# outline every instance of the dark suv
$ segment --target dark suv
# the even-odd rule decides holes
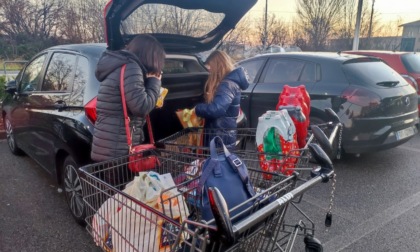
[[[376,151],[394,147],[407,141],[417,133],[415,125],[418,121],[417,96],[416,91],[396,72],[378,58],[335,53],[295,52],[297,53],[274,53],[257,56],[238,63],[247,70],[252,83],[242,94],[241,106],[249,121],[251,127],[257,127],[258,117],[266,111],[275,109],[280,94],[284,85],[296,86],[304,84],[311,98],[310,121],[316,124],[326,122],[330,118],[324,113],[325,108],[332,108],[339,116],[344,126],[342,138],[342,146],[347,153],[360,153]]]
[[[364,50],[357,51],[344,51],[344,53],[369,56],[378,57],[400,74],[403,77],[415,88],[418,94],[419,108],[419,114],[420,112],[420,91],[419,87],[420,83],[420,54],[413,52],[404,52],[386,51]]]
[[[156,37],[163,45],[167,53],[162,83],[169,90],[163,108],[154,110],[151,114],[151,118],[155,139],[158,140],[183,129],[175,113],[176,109],[191,108],[202,101],[204,85],[209,73],[195,54],[213,48],[236,24],[247,11],[255,4],[256,0],[235,0],[225,4],[224,0],[192,1],[154,0],[145,2],[138,0],[112,0],[105,6],[105,17],[107,44],[84,44],[56,46],[40,52],[27,64],[14,81],[8,82],[6,88],[8,95],[2,103],[1,115],[4,121],[9,147],[13,154],[25,153],[36,161],[42,167],[55,176],[64,189],[67,201],[73,215],[78,222],[83,222],[85,210],[82,199],[82,190],[78,174],[78,167],[90,163],[90,152],[93,128],[96,115],[95,102],[99,84],[94,75],[97,62],[102,52],[107,49],[114,50],[123,48],[126,43],[137,34],[148,33]],[[182,18],[186,15],[194,20],[189,27],[170,27],[181,23],[177,18]],[[167,19],[158,26],[155,22],[152,30],[149,22],[154,22],[151,13]],[[198,20],[205,21],[200,25]],[[211,18],[212,22],[205,18]]]

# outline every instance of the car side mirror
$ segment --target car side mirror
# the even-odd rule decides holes
[[[17,90],[16,81],[14,80],[10,80],[12,81],[7,82],[5,86],[5,91],[8,93],[13,95]]]

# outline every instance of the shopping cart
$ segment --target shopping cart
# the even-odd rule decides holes
[[[299,149],[293,149],[286,153],[279,154],[265,153],[259,150],[255,142],[256,128],[215,129],[195,127],[186,128],[172,135],[160,140],[156,144],[157,148],[179,153],[184,153],[208,156],[210,154],[209,149],[209,143],[212,138],[219,135],[225,142],[235,139],[235,142],[230,144],[229,147],[234,150],[237,155],[242,158],[248,158],[255,159],[255,157],[264,158],[269,155],[271,159],[281,160],[282,172],[287,175],[296,170],[300,172],[301,177],[308,175],[305,171],[313,169],[309,163],[311,159],[311,154],[308,150],[308,145],[313,142],[317,143],[328,153],[332,153],[334,146],[337,150],[338,158],[341,151],[342,125],[338,116],[332,109],[326,107],[325,112],[330,119],[328,122],[317,125],[311,125],[306,146]]]
[[[160,198],[161,208],[152,207],[138,200],[122,190],[133,179],[133,175],[127,170],[130,157],[126,156],[108,161],[89,165],[80,168],[86,213],[87,228],[97,244],[105,251],[287,251],[291,251],[296,237],[296,233],[288,233],[282,228],[286,211],[290,202],[320,182],[326,182],[334,176],[332,164],[328,157],[318,145],[312,144],[308,148],[316,158],[321,168],[312,171],[312,178],[300,184],[296,182],[300,180],[297,172],[289,176],[273,173],[270,181],[264,178],[265,173],[259,169],[259,160],[249,157],[243,160],[247,165],[249,172],[249,176],[256,192],[255,196],[235,208],[227,209],[221,203],[217,188],[209,188],[209,194],[213,195],[215,206],[213,212],[215,219],[208,222],[201,220],[197,183],[200,174],[192,172],[197,160],[197,156],[163,150],[149,151],[144,155],[158,155],[159,163],[153,171],[163,174],[170,173],[176,184],[170,187],[165,191],[175,191],[171,198],[161,196],[166,195],[163,191]],[[189,217],[181,220],[174,217],[174,212],[180,212],[181,208],[188,209]],[[234,215],[227,215],[226,211],[231,213],[249,202],[253,202],[250,207]],[[118,177],[112,181],[119,181],[114,186],[108,183],[103,179],[114,176]],[[313,234],[309,227],[308,232],[309,243]],[[172,204],[174,198],[180,199],[176,205]]]
[[[209,146],[203,139],[210,139],[216,136],[220,136],[226,143],[225,139],[235,138],[237,140],[232,144],[227,146],[232,150],[234,150],[235,154],[241,158],[252,162],[259,160],[259,166],[253,166],[256,168],[263,166],[263,162],[262,159],[269,157],[276,162],[275,165],[278,166],[276,170],[281,171],[285,174],[291,174],[295,171],[300,171],[299,175],[304,176],[310,174],[303,172],[312,170],[309,164],[309,155],[308,148],[296,149],[291,150],[286,154],[281,154],[265,153],[258,150],[255,142],[256,128],[248,128],[226,129],[222,131],[218,129],[199,128],[193,127],[191,128],[186,128],[170,136],[160,140],[156,144],[157,148],[176,153],[183,153],[200,157],[206,157],[210,155]],[[271,173],[268,173],[264,176],[269,177]]]

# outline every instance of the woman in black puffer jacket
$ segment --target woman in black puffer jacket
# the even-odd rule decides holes
[[[130,120],[130,126],[132,129],[133,145],[141,144],[144,140],[143,127],[145,123],[145,118],[155,107],[158,98],[160,93],[161,81],[161,72],[164,64],[165,54],[163,47],[154,37],[147,35],[138,35],[127,45],[126,49],[118,51],[105,51],[98,62],[96,72],[96,77],[101,83],[98,93],[97,102],[97,119],[95,126],[91,151],[91,159],[98,162],[123,156],[128,154],[128,149],[121,95],[120,88],[120,77],[122,65],[126,65],[124,77],[124,89],[127,109]]]
[[[205,86],[205,103],[199,104],[195,107],[195,111],[196,115],[205,119],[205,124],[203,128],[210,129],[211,134],[207,134],[204,140],[205,146],[208,146],[210,140],[217,135],[221,136],[225,145],[232,148],[235,144],[236,138],[236,120],[239,114],[240,106],[241,90],[245,90],[249,85],[247,75],[242,67],[234,69],[234,64],[230,57],[222,51],[216,50],[210,54],[205,63],[210,74]]]

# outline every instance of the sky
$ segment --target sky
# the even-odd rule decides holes
[[[404,23],[420,20],[420,0],[375,0],[374,8],[380,16],[380,19],[385,22],[394,21],[401,17]],[[290,21],[296,13],[295,4],[296,0],[257,0],[259,1],[256,4],[250,11],[253,15],[258,16],[262,16],[265,10],[265,5],[266,1],[268,2],[268,13],[274,13],[278,16],[282,17],[286,21]],[[359,0],[355,0],[356,6]]]

